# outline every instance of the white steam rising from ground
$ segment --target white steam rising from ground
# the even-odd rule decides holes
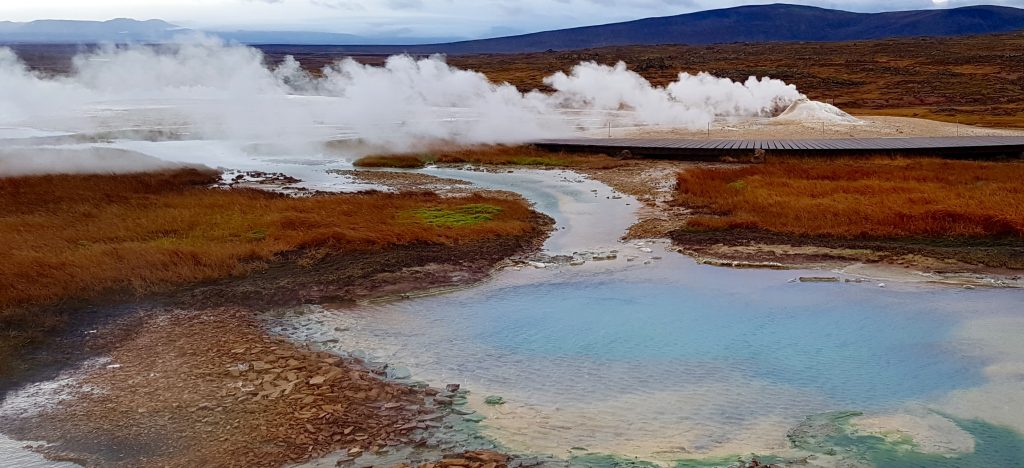
[[[577,130],[602,127],[612,120],[618,125],[670,125],[693,129],[702,128],[717,117],[771,117],[804,98],[795,87],[775,79],[753,77],[742,83],[705,74],[680,74],[678,80],[665,87],[656,87],[622,63],[610,67],[586,61],[566,73],[559,72],[545,79],[554,92],[523,92],[510,85],[490,82],[482,73],[450,67],[441,56],[419,59],[406,56],[391,56],[383,66],[367,66],[345,58],[313,77],[291,58],[273,68],[267,67],[259,50],[200,37],[169,46],[109,47],[75,57],[73,72],[67,76],[44,76],[31,71],[8,49],[0,48],[0,128],[0,143],[5,133],[86,134],[105,132],[106,138],[116,138],[127,130],[158,131],[160,138],[274,143],[284,145],[356,138],[380,149],[405,150],[427,141],[439,140],[465,144],[522,142],[540,138],[570,136]],[[46,158],[39,170],[54,169],[55,158]],[[17,165],[28,172],[31,162]],[[11,159],[9,150],[0,157]]]

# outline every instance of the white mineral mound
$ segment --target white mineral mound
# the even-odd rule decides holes
[[[774,121],[795,122],[819,122],[853,124],[861,124],[863,122],[838,108],[829,104],[817,101],[813,101],[806,99],[802,99],[794,102],[783,112],[773,119]]]

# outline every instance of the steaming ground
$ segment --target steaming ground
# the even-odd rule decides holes
[[[350,160],[370,152],[415,150],[432,141],[463,144],[520,143],[536,139],[577,135],[742,138],[789,138],[833,136],[903,136],[913,134],[953,134],[949,126],[909,132],[903,129],[925,124],[857,119],[832,106],[807,100],[794,86],[775,79],[752,77],[742,83],[705,74],[683,74],[666,87],[656,87],[621,63],[611,67],[588,61],[544,79],[553,92],[521,91],[508,84],[491,83],[483,74],[448,66],[442,57],[391,56],[384,66],[363,65],[347,58],[310,75],[290,57],[274,69],[266,66],[259,50],[194,36],[175,45],[110,47],[74,57],[74,71],[68,76],[48,76],[29,70],[10,49],[0,48],[0,175],[66,172],[127,172],[165,168],[180,163],[243,170],[289,170],[291,175],[309,180],[310,166],[347,167]]]
[[[87,171],[91,165],[99,172],[141,170],[157,167],[143,155],[165,159],[166,151],[149,152],[124,142],[136,141],[162,143],[190,141],[215,142],[206,153],[171,156],[170,161],[222,166],[266,157],[250,151],[254,144],[293,148],[281,156],[344,161],[373,150],[407,151],[429,140],[464,144],[517,143],[539,138],[566,136],[595,128],[656,125],[699,130],[718,118],[771,117],[803,98],[794,86],[769,78],[751,78],[741,83],[705,74],[680,74],[677,81],[665,87],[655,87],[621,63],[613,67],[583,62],[567,73],[558,72],[544,81],[554,92],[523,92],[510,85],[491,83],[483,74],[449,67],[441,56],[421,59],[397,55],[378,68],[343,59],[313,76],[291,58],[275,68],[268,68],[258,50],[195,36],[176,45],[111,47],[74,57],[74,71],[68,76],[48,76],[29,70],[11,50],[0,48],[0,166],[6,175],[39,172]],[[126,150],[97,156],[97,147]]]

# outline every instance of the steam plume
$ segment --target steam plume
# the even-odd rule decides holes
[[[419,59],[406,56],[391,56],[383,66],[364,65],[347,58],[324,68],[316,77],[304,71],[298,62],[290,57],[274,68],[266,66],[261,51],[244,46],[231,45],[206,37],[193,37],[172,45],[108,47],[74,57],[74,69],[68,76],[52,77],[32,72],[8,49],[0,47],[0,127],[27,128],[55,132],[80,133],[150,129],[175,130],[187,138],[250,141],[321,141],[355,135],[368,143],[402,150],[426,139],[440,139],[463,143],[516,143],[544,137],[568,136],[577,128],[615,117],[622,124],[667,124],[699,129],[718,116],[770,116],[803,97],[794,87],[778,80],[751,78],[741,83],[705,74],[679,74],[678,80],[664,87],[655,86],[620,62],[613,67],[587,62],[544,79],[553,93],[523,92],[510,85],[490,82],[482,73],[450,67],[441,56]]]

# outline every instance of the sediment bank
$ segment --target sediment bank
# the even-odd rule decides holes
[[[60,303],[37,306],[40,314],[60,318],[48,338],[18,350],[24,358],[0,376],[0,389],[23,388],[8,395],[1,417],[6,433],[20,439],[45,441],[52,444],[42,451],[53,457],[90,465],[117,466],[272,466],[305,461],[342,449],[354,457],[389,447],[441,443],[430,435],[449,411],[434,402],[435,390],[391,383],[357,361],[345,360],[266,334],[256,312],[305,303],[344,303],[466,285],[481,281],[503,260],[539,250],[552,224],[550,218],[527,209],[528,228],[515,233],[484,234],[483,230],[458,241],[415,240],[369,249],[335,249],[315,246],[279,253],[242,273],[137,295],[129,292],[94,296],[83,302],[70,295]],[[483,466],[496,460],[479,453],[471,466]],[[54,387],[47,380],[63,373],[67,385]],[[346,225],[345,218],[322,221]],[[441,206],[459,205],[459,201],[446,200]],[[522,203],[504,198],[500,204]],[[425,227],[427,232],[446,228]]]
[[[441,442],[429,434],[449,411],[433,401],[436,391],[387,382],[357,361],[345,360],[266,334],[252,307],[268,308],[320,301],[347,302],[482,281],[499,261],[535,249],[543,237],[540,229],[534,235],[453,246],[405,246],[380,252],[336,256],[309,266],[283,261],[260,274],[198,286],[163,299],[164,305],[133,308],[93,330],[78,330],[76,345],[84,346],[78,365],[87,357],[104,359],[81,374],[56,405],[34,408],[30,414],[4,414],[4,425],[14,437],[53,443],[44,452],[53,457],[96,466],[275,466],[309,460],[341,449],[355,457],[390,447]]]

